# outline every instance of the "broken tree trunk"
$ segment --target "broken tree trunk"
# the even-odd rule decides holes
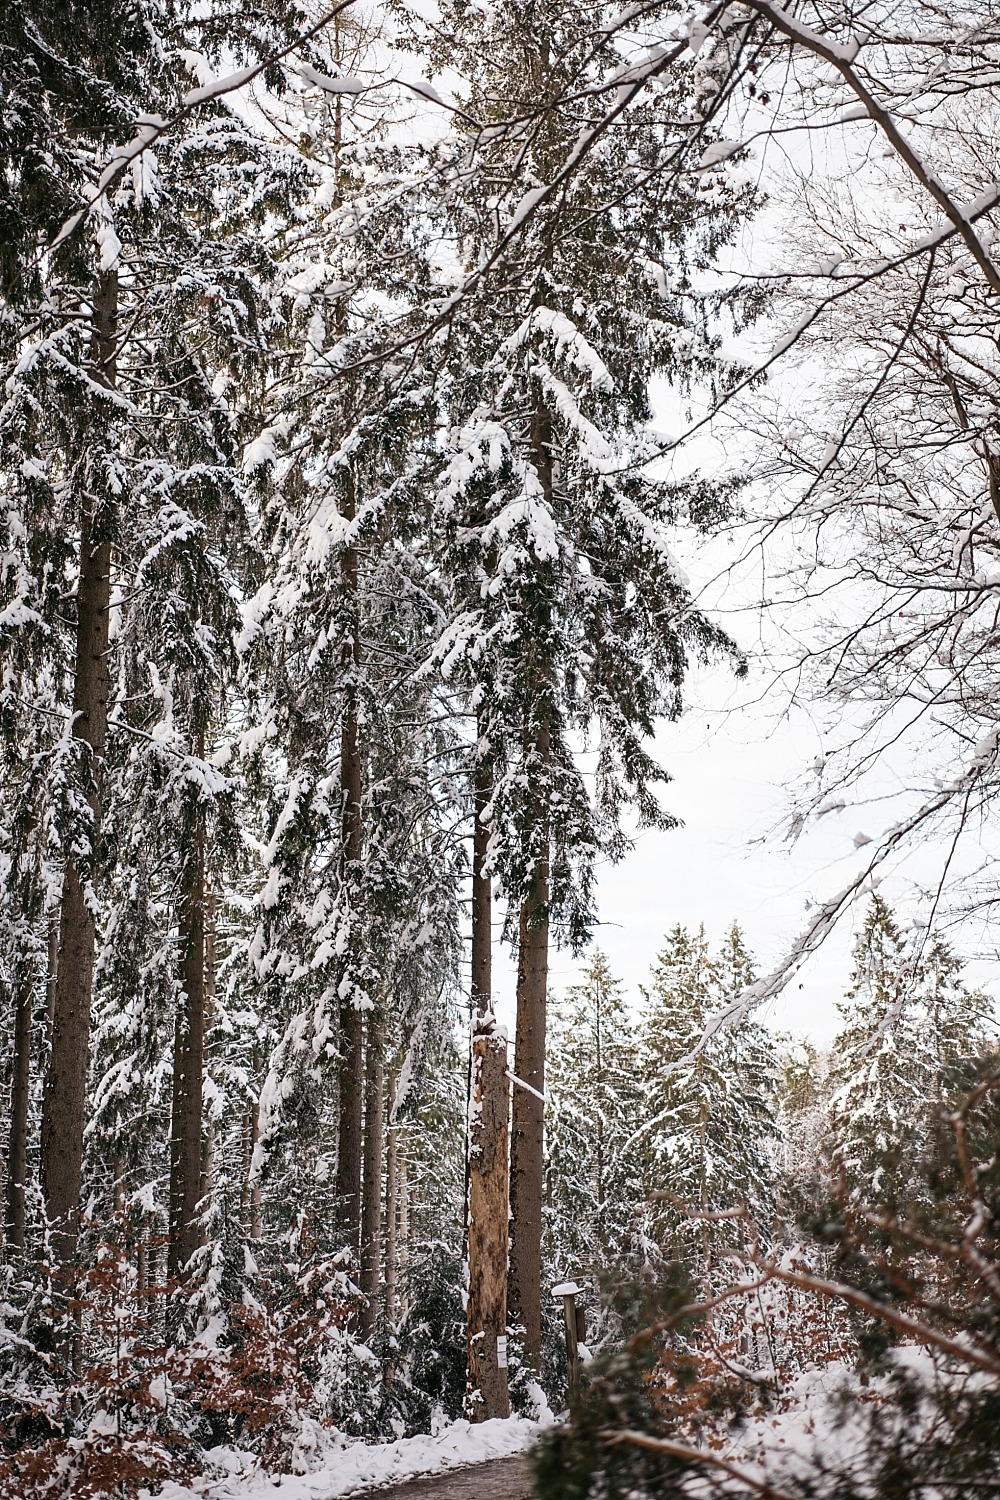
[[[469,1132],[469,1210],[468,1214],[469,1288],[467,1312],[468,1363],[466,1410],[471,1421],[510,1416],[507,1376],[506,1322],[508,1238],[508,1125],[509,1091],[506,1037],[488,1022],[472,1041],[472,1085]]]

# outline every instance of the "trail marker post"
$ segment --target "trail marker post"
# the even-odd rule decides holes
[[[579,1351],[580,1325],[582,1310],[576,1307],[576,1296],[585,1289],[571,1281],[557,1285],[552,1290],[552,1295],[555,1300],[563,1300],[564,1326],[567,1353],[568,1375],[568,1397],[571,1405],[579,1392],[581,1363]]]

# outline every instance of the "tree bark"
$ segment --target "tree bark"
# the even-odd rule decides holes
[[[409,1266],[409,1202],[408,1163],[405,1151],[399,1153],[398,1204],[397,1269],[405,1273]],[[403,1295],[399,1295],[399,1313],[401,1318],[408,1309],[408,1283],[404,1276],[403,1287]]]
[[[468,1229],[469,1289],[467,1309],[467,1415],[473,1422],[511,1415],[507,1378],[506,1333],[508,1237],[508,1124],[509,1092],[506,1037],[492,1030],[472,1038],[473,1069],[469,1137],[469,1196]]]
[[[382,1054],[382,1028],[373,1011],[369,1019],[366,1054],[365,1104],[363,1165],[364,1169],[360,1261],[360,1288],[364,1299],[359,1326],[362,1339],[367,1338],[374,1328],[376,1320],[380,1264],[382,1211],[382,1164],[384,1133],[383,1095],[384,1069]]]
[[[547,912],[549,868],[547,856],[536,863],[532,889],[520,908],[514,1073],[537,1094],[515,1083],[513,1088],[511,1162],[510,1322],[524,1324],[526,1360],[537,1372],[541,1364],[541,1245],[543,1177],[544,1102],[545,1063],[548,932]]]
[[[397,1090],[397,1074],[390,1075],[388,1095],[388,1120],[386,1177],[385,1280],[385,1296],[386,1318],[390,1325],[395,1322],[397,1307],[397,1223],[398,1201],[398,1127],[394,1118]]]
[[[338,1144],[337,1190],[342,1234],[349,1248],[358,1256],[360,1249],[363,1111],[363,1056],[364,1022],[351,984],[340,1004],[339,1138]],[[362,854],[362,773],[357,694],[357,681],[360,665],[360,640],[355,613],[358,589],[358,553],[354,547],[345,548],[342,566],[345,606],[352,619],[351,636],[345,647],[345,665],[349,678],[341,738],[342,842],[342,879],[349,892]],[[355,519],[354,487],[348,482],[341,511],[347,521]]]
[[[10,1249],[23,1251],[25,1243],[25,1198],[31,1064],[32,990],[31,975],[22,968],[16,977],[11,1093],[11,1107],[7,1159],[6,1190],[6,1235]]]
[[[51,1241],[57,1266],[66,1271],[75,1260],[81,1192],[86,1096],[96,932],[95,919],[76,857],[70,852],[65,863],[60,914],[59,964],[53,989],[51,1043],[43,1103],[41,1167],[42,1189],[52,1230]],[[73,736],[89,746],[90,802],[93,853],[101,828],[103,767],[106,745],[109,680],[108,665],[112,545],[105,525],[100,524],[94,497],[87,496],[82,506],[74,675]],[[112,389],[116,382],[118,280],[116,271],[100,276],[94,300],[91,353],[97,380]]]
[[[549,924],[548,913],[550,867],[546,777],[551,747],[551,734],[547,703],[550,662],[530,659],[523,666],[533,684],[535,704],[534,774],[544,784],[541,798],[536,799],[535,833],[540,851],[519,914],[519,948],[516,996],[515,1075],[531,1089],[514,1083],[512,1101],[511,1178],[510,1321],[525,1326],[525,1359],[537,1373],[541,1367],[541,1241],[544,1180],[544,1095]],[[554,490],[551,413],[540,399],[532,414],[529,438],[532,458],[545,499],[551,506]]]
[[[50,917],[48,935],[48,959],[46,981],[46,1016],[47,1038],[50,1038],[54,1019],[55,1003],[55,991],[58,968],[60,929],[60,919],[58,909]]]
[[[483,1014],[492,1009],[492,879],[485,869],[491,831],[484,819],[492,794],[492,779],[487,767],[478,762],[475,771],[473,849],[471,943],[471,1006],[474,1020],[477,1011]]]
[[[203,1242],[198,1217],[202,1183],[204,1038],[205,1018],[205,837],[203,816],[200,810],[188,858],[178,917],[182,964],[181,976],[183,993],[176,1017],[173,1063],[173,1087],[170,1152],[170,1234],[168,1273],[171,1278],[183,1277],[191,1258]]]
[[[216,988],[216,900],[214,891],[206,890],[204,899],[205,921],[205,953],[204,976],[205,993],[204,1012],[204,1034],[206,1047],[215,1018]],[[208,1200],[213,1191],[215,1176],[215,1131],[209,1118],[203,1120],[203,1136],[200,1195],[203,1202]],[[208,1071],[207,1052],[204,1067]]]

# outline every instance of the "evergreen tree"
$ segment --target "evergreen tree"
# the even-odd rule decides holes
[[[490,864],[506,897],[519,957],[515,1071],[543,1094],[549,933],[578,946],[589,934],[594,856],[623,853],[622,808],[635,806],[641,825],[671,826],[655,792],[665,777],[646,749],[657,719],[678,714],[688,657],[725,654],[731,643],[696,607],[669,545],[672,528],[682,518],[707,529],[729,513],[727,487],[699,481],[677,484],[651,479],[650,384],[659,377],[679,387],[726,379],[696,286],[696,268],[707,265],[750,206],[749,194],[706,202],[683,172],[667,101],[680,102],[681,85],[665,81],[662,98],[630,107],[558,198],[538,211],[524,233],[503,247],[501,236],[519,221],[526,193],[551,180],[587,122],[586,88],[610,62],[615,51],[561,6],[510,3],[488,9],[448,5],[430,52],[441,65],[458,66],[468,82],[464,108],[483,128],[450,144],[447,215],[463,271],[486,267],[438,337],[444,438],[434,515],[434,547],[449,585],[448,618],[436,655],[444,672],[470,692],[477,717],[477,764],[489,789]],[[512,1140],[512,1313],[527,1326],[529,1350],[538,1342],[543,1124],[540,1099],[523,1089],[515,1094]],[[589,797],[573,753],[577,735],[599,746],[596,795]],[[498,123],[557,96],[563,101],[524,137]]]
[[[916,1165],[943,1107],[960,1091],[971,1064],[989,1050],[990,1001],[978,991],[969,991],[962,979],[963,963],[940,937],[933,934],[925,946],[903,934],[889,906],[875,894],[855,944],[851,987],[839,1008],[844,1024],[833,1045],[831,1076],[833,1091],[829,1106],[834,1156],[853,1189],[882,1199],[917,1191]]]
[[[259,1166],[280,1174],[279,1156],[305,1132],[334,1164],[336,1233],[359,1260],[368,1309],[374,1309],[384,1134],[385,1065],[435,998],[450,993],[458,957],[457,884],[462,860],[449,811],[455,730],[433,678],[419,673],[440,620],[439,587],[422,556],[420,475],[434,418],[419,361],[405,373],[387,354],[386,302],[403,312],[388,321],[399,335],[427,287],[424,236],[406,188],[407,150],[385,143],[385,109],[337,87],[337,77],[359,73],[377,84],[371,33],[349,19],[338,19],[307,74],[301,121],[312,190],[302,214],[281,230],[283,271],[276,298],[283,325],[263,415],[266,425],[250,455],[266,505],[263,532],[274,566],[249,608],[241,644],[247,671],[260,686],[259,733],[247,749],[261,792],[260,840],[265,853],[250,960],[272,1016]],[[286,1165],[296,1171],[294,1143]]]
[[[552,1282],[580,1278],[593,1284],[614,1266],[629,1262],[643,1195],[641,1161],[633,1143],[645,1108],[640,1085],[634,1021],[605,955],[598,948],[593,954],[583,979],[558,998],[552,1008],[546,1118],[546,1214],[545,1265]]]
[[[719,953],[713,957],[703,928],[694,934],[677,925],[658,958],[647,990],[642,1045],[642,1074],[648,1117],[641,1129],[647,1194],[669,1194],[665,1207],[654,1212],[652,1223],[659,1237],[667,1236],[671,1253],[683,1255],[703,1275],[710,1271],[717,1249],[732,1239],[726,1225],[685,1219],[684,1209],[712,1212],[746,1206],[763,1236],[771,1233],[779,1135],[777,1119],[777,1075],[774,1038],[754,1020],[705,1036],[708,1018],[753,977],[753,961],[734,922]]]

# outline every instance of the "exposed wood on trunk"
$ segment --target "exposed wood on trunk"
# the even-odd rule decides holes
[[[203,816],[200,810],[187,861],[178,917],[182,965],[182,995],[176,1018],[173,1064],[173,1091],[170,1152],[170,1236],[168,1272],[171,1277],[180,1277],[203,1240],[198,1219],[202,1178],[205,993],[205,838]]]
[[[363,1339],[370,1334],[376,1322],[380,1264],[382,1208],[382,1165],[384,1130],[383,1096],[384,1084],[384,1068],[382,1054],[382,1027],[374,1012],[370,1012],[368,1029],[366,1059],[364,1138],[364,1167],[360,1267],[360,1287],[364,1300],[360,1321],[360,1331]]]
[[[506,1037],[493,1031],[475,1035],[472,1044],[473,1069],[469,1137],[469,1290],[467,1310],[468,1369],[466,1413],[474,1421],[510,1416],[506,1360],[508,1221],[508,1126],[509,1092]]]
[[[31,1066],[31,1040],[33,1001],[32,973],[23,964],[16,976],[14,996],[15,1006],[9,1131],[6,1169],[6,1237],[9,1248],[20,1251],[25,1247],[25,1198]]]
[[[70,854],[65,863],[60,914],[59,964],[54,988],[50,1054],[43,1103],[41,1167],[42,1189],[52,1230],[52,1246],[58,1266],[69,1268],[75,1259],[82,1178],[86,1091],[96,937],[95,922],[77,860]],[[73,705],[73,736],[90,747],[89,761],[91,818],[95,841],[101,827],[103,766],[106,744],[108,701],[108,661],[112,548],[106,519],[95,515],[96,499],[88,494],[82,504]],[[115,386],[118,308],[118,273],[108,271],[99,278],[94,299],[92,353],[96,379],[109,387]]]
[[[395,1321],[397,1309],[397,1252],[398,1178],[398,1127],[394,1118],[397,1093],[397,1073],[392,1073],[389,1080],[386,1176],[385,1276],[385,1305],[387,1322],[391,1325]]]
[[[363,1106],[364,1073],[363,1068],[364,1022],[351,985],[340,1006],[339,1124],[337,1186],[342,1236],[356,1255],[360,1252]],[[345,607],[351,619],[351,634],[345,646],[345,666],[350,678],[341,733],[342,849],[342,876],[348,885],[357,870],[362,854],[362,776],[357,687],[360,665],[360,640],[356,613],[358,586],[358,553],[355,547],[345,548],[342,564]],[[355,496],[352,483],[347,483],[341,511],[347,522],[355,518]]]

